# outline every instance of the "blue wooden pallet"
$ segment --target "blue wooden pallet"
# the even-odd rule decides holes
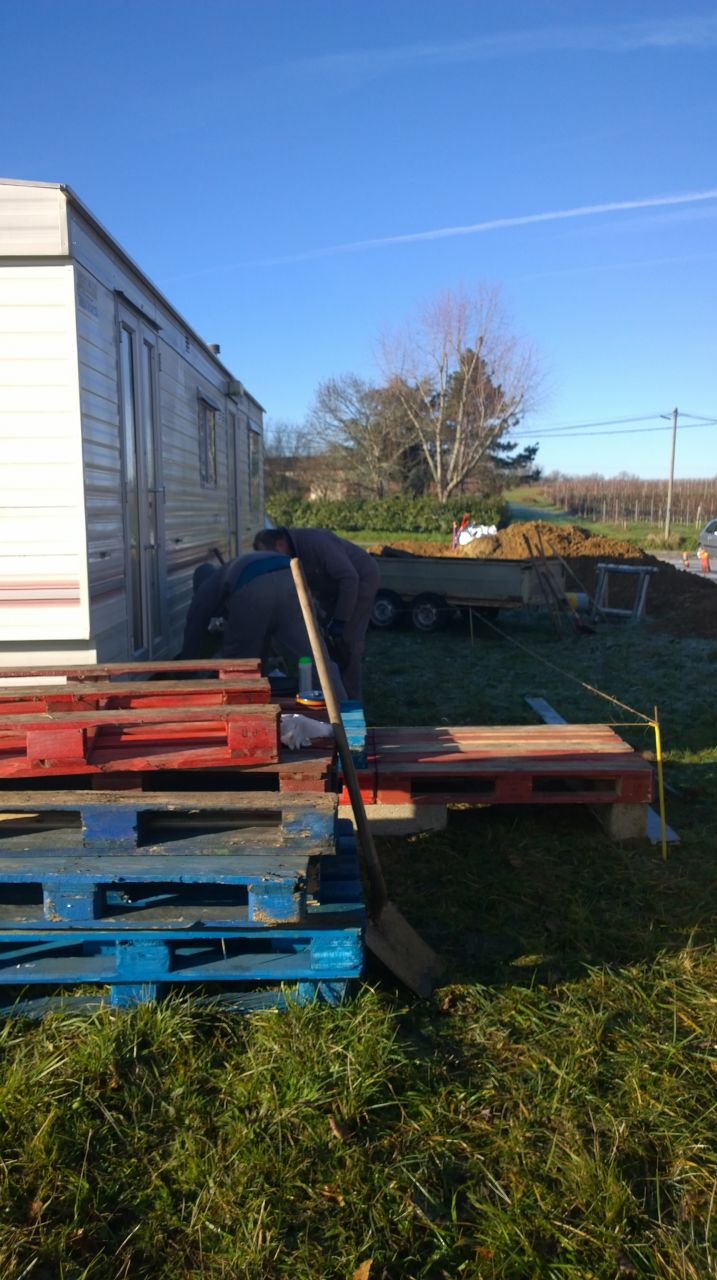
[[[191,852],[155,852],[148,855],[91,857],[46,853],[41,857],[16,854],[0,857],[0,923],[16,929],[61,929],[76,926],[85,929],[158,929],[169,924],[189,930],[199,925],[230,926],[299,922],[304,918],[308,869],[308,853],[281,852],[269,857],[262,850],[237,854],[213,852],[200,841],[191,841]]]
[[[276,1012],[284,1011],[291,1005],[304,1005],[316,1002],[335,1006],[343,1002],[348,994],[351,983],[350,979],[330,980],[319,979],[281,984],[280,988],[270,987],[255,989],[246,989],[228,984],[206,987],[189,983],[180,989],[191,995],[192,1004],[198,1008],[214,1009],[235,1014],[244,1014],[269,1010]],[[126,1008],[155,998],[150,994],[121,992],[118,985],[107,993],[75,994],[73,990],[47,996],[35,994],[28,997],[22,995],[10,1004],[4,1003],[0,993],[0,1016],[11,1016],[38,1020],[48,1014],[74,1014],[91,1013],[106,1007]],[[169,991],[181,990],[170,986]]]
[[[0,857],[0,896],[6,892],[0,919],[0,981],[11,1008],[16,995],[11,988],[108,984],[111,1004],[127,1005],[155,998],[174,986],[241,985],[238,1008],[245,999],[247,985],[261,984],[258,1001],[275,1005],[282,1000],[281,983],[298,984],[299,997],[338,998],[342,985],[362,972],[365,912],[351,823],[340,821],[333,855],[282,849],[263,860],[264,879],[256,880],[258,855],[225,854],[162,854],[141,852],[131,855],[75,856],[45,853],[30,863],[22,853]],[[24,889],[41,884],[42,901],[22,901]],[[157,881],[157,863],[166,868],[167,880]],[[297,882],[300,862],[306,872]]]
[[[236,793],[178,794],[63,792],[38,794],[18,793],[2,801],[4,821],[0,822],[0,924],[15,928],[112,927],[116,929],[268,924],[299,922],[304,918],[306,893],[317,890],[322,857],[333,857],[336,850],[336,797],[309,795],[288,800],[282,795]]]
[[[0,852],[24,819],[37,814],[32,826],[32,835],[40,849],[38,825],[53,828],[53,816],[65,826],[72,823],[82,832],[76,842],[95,851],[101,845],[106,845],[114,852],[133,850],[148,842],[150,823],[172,822],[201,823],[208,829],[213,825],[234,826],[238,829],[262,825],[277,843],[301,840],[333,846],[337,833],[336,795],[316,792],[222,791],[154,792],[62,789],[50,791],[14,791],[0,794],[0,809],[5,820],[0,825]],[[15,817],[15,827],[6,822],[9,817]]]

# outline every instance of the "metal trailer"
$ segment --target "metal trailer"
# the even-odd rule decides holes
[[[408,615],[416,630],[427,632],[434,631],[447,623],[453,609],[472,609],[485,617],[495,617],[500,610],[546,605],[546,583],[541,581],[541,575],[548,574],[558,593],[563,594],[565,590],[564,568],[557,560],[542,561],[540,570],[529,560],[484,559],[469,557],[422,557],[404,553],[374,556],[380,575],[380,584],[371,618],[372,624],[379,628],[391,628]]]
[[[66,185],[0,179],[0,520],[0,664],[87,663],[171,656],[179,647],[195,566],[217,547],[225,557],[250,547],[252,533],[263,524],[262,459],[262,408],[218,358],[219,347],[204,342]]]

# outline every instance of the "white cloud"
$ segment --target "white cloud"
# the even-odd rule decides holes
[[[448,65],[561,52],[623,54],[650,49],[664,51],[678,49],[704,50],[717,47],[717,14],[625,23],[569,25],[506,32],[459,41],[410,44],[323,54],[295,61],[289,65],[301,73],[351,80],[398,72],[420,66]]]

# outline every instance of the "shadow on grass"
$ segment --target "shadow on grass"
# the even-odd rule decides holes
[[[682,842],[662,861],[660,848],[639,840],[614,845],[585,809],[564,806],[514,809],[453,809],[446,831],[380,841],[380,852],[392,898],[410,921],[446,962],[445,983],[473,981],[489,984],[556,984],[584,973],[585,966],[624,966],[650,960],[661,952],[714,942],[717,919],[717,879],[705,860],[711,809],[705,802],[690,817],[683,811]]]

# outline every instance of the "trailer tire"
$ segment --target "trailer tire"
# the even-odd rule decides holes
[[[446,625],[450,612],[445,600],[439,596],[431,593],[425,593],[416,597],[412,603],[411,610],[411,620],[415,629],[422,632],[432,632],[440,629]]]
[[[403,612],[403,605],[401,599],[396,593],[389,590],[379,590],[375,598],[370,619],[372,626],[381,629],[390,629],[398,625]]]

